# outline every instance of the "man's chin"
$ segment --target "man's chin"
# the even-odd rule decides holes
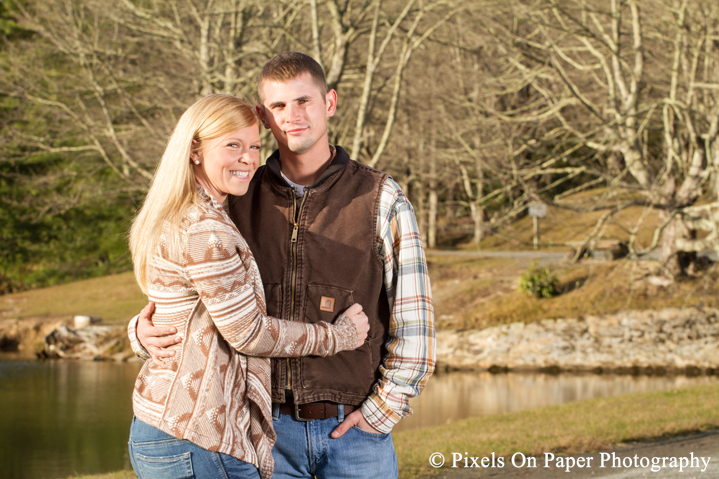
[[[315,142],[311,140],[306,140],[304,141],[292,142],[288,142],[288,148],[293,154],[298,155],[303,154],[307,152],[314,146]]]

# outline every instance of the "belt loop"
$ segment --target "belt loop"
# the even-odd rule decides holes
[[[338,412],[338,422],[343,422],[345,418],[344,411],[344,404],[338,404],[337,408]]]
[[[280,404],[278,403],[273,403],[272,406],[272,416],[273,420],[279,420],[280,412]]]

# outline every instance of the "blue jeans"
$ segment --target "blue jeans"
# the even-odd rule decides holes
[[[273,425],[278,438],[273,451],[275,465],[273,479],[301,478],[334,479],[396,479],[398,475],[397,459],[390,433],[386,434],[369,433],[353,426],[344,435],[337,439],[330,438],[330,434],[344,418],[342,411],[339,418],[318,419],[307,422],[298,421],[291,415],[279,414],[279,409],[276,405],[273,412]]]
[[[207,450],[187,440],[178,439],[136,418],[133,418],[130,434],[129,447],[130,458],[133,468],[139,479],[261,479],[255,466],[225,454]]]

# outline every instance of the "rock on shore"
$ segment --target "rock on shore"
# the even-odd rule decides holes
[[[119,361],[136,360],[129,344],[125,326],[106,326],[92,325],[81,328],[71,328],[72,319],[63,317],[51,318],[41,317],[5,320],[0,321],[0,352],[12,352],[44,358],[60,358],[90,360],[112,360]]]
[[[17,352],[29,355],[33,355],[43,348],[45,337],[60,326],[66,324],[70,324],[72,318],[58,317],[53,318],[39,317],[34,318],[12,319],[0,320],[0,352]]]
[[[605,316],[589,316],[579,319],[546,320],[533,324],[515,323],[479,330],[437,331],[437,354],[438,366],[452,369],[501,370],[575,370],[657,372],[679,370],[714,372],[719,366],[719,309],[668,308],[656,311],[627,311]]]
[[[129,346],[129,341],[126,336],[125,328],[116,326],[89,326],[73,329],[62,324],[45,337],[43,348],[38,352],[38,356],[44,358],[56,358],[94,360],[108,360],[125,361],[135,357]]]

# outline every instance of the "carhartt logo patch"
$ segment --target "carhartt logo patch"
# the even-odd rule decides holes
[[[320,300],[320,310],[323,311],[330,312],[334,312],[335,298],[328,297],[322,296]]]

